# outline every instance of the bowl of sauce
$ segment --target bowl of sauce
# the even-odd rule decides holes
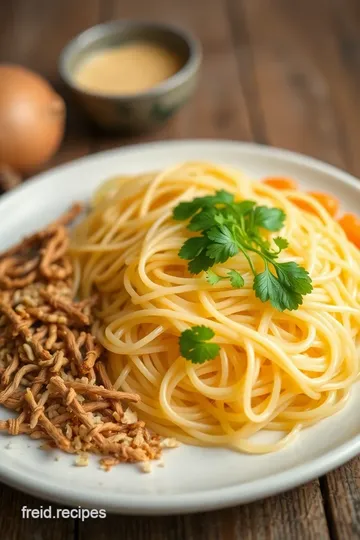
[[[92,27],[79,35],[68,44],[60,55],[59,70],[62,78],[74,93],[78,101],[93,120],[104,129],[129,133],[143,132],[158,127],[172,117],[188,100],[196,88],[202,56],[199,41],[188,32],[169,24],[133,21],[114,21]]]

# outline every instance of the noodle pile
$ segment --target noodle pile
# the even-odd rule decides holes
[[[81,295],[87,297],[96,292],[100,294],[101,308],[97,314],[102,322],[94,330],[107,350],[115,389],[140,394],[141,400],[135,404],[141,418],[159,434],[176,438],[190,444],[229,446],[250,453],[258,453],[276,450],[291,442],[301,429],[335,413],[343,407],[359,371],[360,287],[360,253],[348,240],[340,227],[312,196],[296,191],[279,191],[260,182],[252,182],[236,170],[205,163],[185,163],[162,172],[110,179],[95,193],[91,212],[75,231],[71,249],[81,268]],[[172,210],[181,201],[215,193],[222,189],[235,194],[237,200],[250,199],[260,204],[283,209],[286,214],[285,228],[280,234],[289,241],[289,247],[279,255],[280,262],[295,261],[311,274],[314,291],[303,298],[303,304],[298,310],[280,312],[255,297],[249,265],[242,253],[215,267],[218,275],[225,275],[230,268],[239,271],[246,281],[242,289],[233,289],[228,280],[210,286],[203,273],[195,276],[188,272],[186,261],[179,258],[178,253],[185,240],[191,236],[185,224],[172,221]],[[206,325],[215,332],[214,342],[221,346],[219,357],[202,364],[194,364],[180,356],[178,341],[181,332],[195,325]],[[275,442],[251,436],[266,431],[284,432]],[[306,201],[314,210],[314,214],[302,211],[294,203],[294,199]],[[257,271],[262,271],[262,262],[256,254],[250,254]]]

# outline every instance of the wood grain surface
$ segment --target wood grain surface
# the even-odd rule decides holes
[[[360,131],[360,0],[53,0],[0,0],[0,62],[20,63],[45,75],[66,99],[68,109],[67,132],[62,148],[46,168],[101,149],[150,140],[189,138],[223,138],[271,144],[312,155],[360,175],[360,154],[358,150]],[[71,100],[58,77],[57,60],[62,47],[79,32],[99,22],[124,17],[135,17],[175,22],[193,30],[201,39],[204,50],[204,62],[199,87],[193,99],[170,123],[155,133],[141,137],[124,138],[103,134],[93,127]],[[152,518],[109,516],[104,520],[81,521],[70,519],[45,520],[21,518],[21,507],[38,508],[49,504],[0,484],[0,540],[110,540],[114,539],[145,540],[292,540],[329,539],[343,540],[360,538],[360,461],[356,459],[340,469],[290,492],[255,503],[222,511],[193,515]]]

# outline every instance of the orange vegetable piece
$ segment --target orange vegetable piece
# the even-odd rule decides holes
[[[327,211],[334,218],[338,212],[339,208],[339,202],[337,198],[329,194],[324,193],[320,192],[309,192],[307,193],[317,200]],[[313,207],[306,202],[308,201],[300,200],[294,200],[293,203],[300,208],[305,210],[311,213],[316,213]]]
[[[268,177],[263,180],[263,184],[264,183],[276,189],[283,190],[295,190],[298,188],[297,184],[293,179],[285,177]]]
[[[355,214],[347,213],[342,216],[338,221],[340,225],[343,229],[345,233],[348,238],[356,247],[360,249],[360,220]]]
[[[309,192],[309,195],[311,195],[327,210],[329,214],[333,217],[338,213],[340,204],[339,205],[339,200],[335,197],[329,194],[317,192]]]

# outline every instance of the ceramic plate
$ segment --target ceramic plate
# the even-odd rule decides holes
[[[318,476],[342,464],[360,452],[360,391],[354,391],[350,400],[342,412],[302,432],[295,444],[277,453],[265,455],[246,455],[223,449],[198,448],[187,446],[165,452],[165,468],[154,466],[151,474],[140,473],[137,466],[121,465],[106,473],[99,468],[97,458],[92,459],[88,467],[74,467],[74,457],[57,452],[46,452],[39,449],[39,443],[22,436],[16,437],[0,434],[0,480],[25,492],[66,505],[81,505],[120,513],[155,514],[183,513],[208,510],[249,502],[292,488]],[[288,175],[298,179],[302,187],[331,192],[340,198],[344,209],[360,213],[360,182],[344,172],[313,159],[281,150],[256,145],[222,141],[177,141],[127,147],[89,156],[42,174],[0,199],[1,228],[0,248],[4,248],[16,241],[22,236],[45,225],[67,208],[72,201],[86,199],[103,180],[112,175],[122,173],[133,173],[160,168],[186,160],[207,160],[237,166],[255,178],[270,175]],[[1,407],[1,418],[7,418],[8,412]]]

